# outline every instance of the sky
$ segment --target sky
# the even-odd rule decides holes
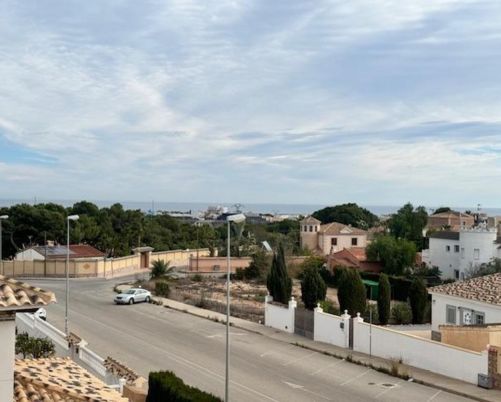
[[[0,5],[0,198],[23,198],[161,201],[326,204],[354,201],[364,205],[399,205],[408,201],[424,205],[501,206],[501,1],[308,0],[200,0],[17,1],[3,0]]]

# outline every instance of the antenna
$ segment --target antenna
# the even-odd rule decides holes
[[[241,208],[245,205],[238,203],[234,204],[233,206],[236,210],[237,213],[241,213]]]

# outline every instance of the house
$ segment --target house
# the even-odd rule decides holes
[[[16,253],[15,260],[23,261],[44,260],[55,260],[66,259],[67,255],[67,246],[63,245],[48,244],[44,246],[34,246],[26,249],[20,252]],[[91,246],[84,244],[75,244],[69,246],[69,257],[71,260],[84,259],[103,259],[106,254]]]
[[[464,279],[470,271],[481,264],[490,262],[494,258],[498,258],[501,254],[500,246],[497,242],[497,230],[484,227],[479,227],[470,229],[464,229],[458,232],[450,231],[440,231],[429,234],[429,249],[423,251],[423,262],[430,267],[437,266],[442,273],[442,278],[447,279]]]
[[[475,220],[474,216],[468,214],[455,211],[448,211],[435,214],[429,216],[427,222],[426,230],[441,230],[445,229],[454,231],[458,231],[463,228],[472,228],[475,224]]]
[[[354,247],[360,247],[365,248],[367,244],[367,231],[347,225],[335,222],[323,224],[317,219],[311,216],[308,216],[300,222],[300,239],[301,247],[313,251],[315,251],[323,255],[328,255],[335,252]]]
[[[328,256],[327,265],[332,270],[339,266],[354,268],[361,271],[381,273],[383,267],[380,262],[368,261],[366,254],[365,248],[359,247],[353,247],[348,249],[344,249],[340,251],[332,253]]]
[[[490,275],[441,285],[434,287],[428,289],[428,293],[432,295],[432,331],[439,331],[439,325],[480,325],[492,323],[501,323],[501,273],[497,273]]]

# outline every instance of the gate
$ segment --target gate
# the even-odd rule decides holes
[[[298,335],[304,336],[312,340],[314,336],[314,312],[310,310],[299,308],[295,308],[295,324],[294,333]]]
[[[354,324],[354,319],[352,318],[350,318],[349,325],[349,348],[352,349],[353,349],[354,327],[353,322]]]

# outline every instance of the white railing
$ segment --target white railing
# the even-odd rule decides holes
[[[104,365],[104,359],[91,350],[86,347],[87,346],[79,347],[79,359],[87,365],[98,374],[102,377],[105,378],[107,374],[107,370]]]

